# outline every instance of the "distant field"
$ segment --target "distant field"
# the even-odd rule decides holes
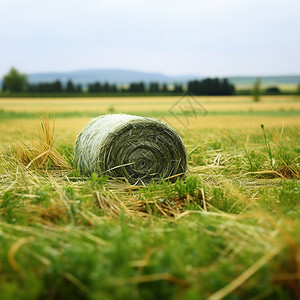
[[[123,113],[134,112],[166,112],[181,98],[176,96],[174,97],[144,97],[100,98],[41,98],[4,98],[0,99],[0,110],[12,112],[35,112],[47,110],[50,112],[85,112],[106,113],[110,110]],[[253,110],[288,110],[292,109],[296,110],[300,110],[300,99],[296,96],[281,96],[263,96],[261,103],[253,103],[251,96],[208,96],[194,97],[209,111],[225,111],[238,110],[242,111]]]
[[[173,97],[116,98],[101,98],[97,99],[83,98],[66,99],[62,98],[48,99],[20,99],[16,98],[8,99],[0,99],[0,135],[3,143],[15,138],[15,133],[19,138],[23,135],[29,136],[34,129],[38,113],[55,113],[56,119],[56,130],[58,137],[61,133],[66,134],[74,139],[77,133],[82,127],[91,118],[101,114],[112,113],[128,113],[159,118],[164,120],[180,130],[188,128],[200,130],[210,128],[258,128],[262,122],[268,126],[296,126],[300,125],[300,101],[294,96],[263,96],[261,102],[255,104],[250,96],[224,96],[220,97],[195,97],[197,103],[189,103],[186,98]],[[203,118],[204,113],[196,106],[200,103],[208,113]],[[195,106],[197,114],[193,117],[191,105]]]

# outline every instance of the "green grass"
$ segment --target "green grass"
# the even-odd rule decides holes
[[[257,128],[256,132],[249,133],[239,129],[223,130],[214,129],[201,131],[201,142],[187,130],[181,133],[188,150],[189,171],[186,177],[173,184],[168,182],[152,183],[146,187],[134,188],[124,183],[105,177],[98,178],[95,173],[89,178],[83,178],[76,169],[59,173],[48,170],[27,169],[15,157],[15,150],[3,150],[0,155],[0,287],[1,299],[213,299],[292,299],[297,297],[299,266],[294,263],[300,252],[299,226],[300,210],[300,184],[299,180],[300,162],[300,136],[298,128],[288,127],[281,133],[280,129]],[[67,140],[56,147],[71,166],[73,162],[73,141]]]

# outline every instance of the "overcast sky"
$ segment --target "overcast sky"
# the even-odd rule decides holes
[[[300,74],[300,0],[294,0],[162,0],[50,0],[0,0],[0,76],[6,73],[12,65],[25,73],[56,71],[69,71],[81,69],[115,68],[157,72],[161,72],[169,75],[192,74],[208,76],[246,75]]]

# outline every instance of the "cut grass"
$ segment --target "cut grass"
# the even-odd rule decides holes
[[[0,153],[0,260],[1,264],[0,289],[2,299],[224,299],[242,299],[247,298],[266,299],[296,299],[299,295],[299,252],[300,184],[296,174],[299,174],[300,139],[298,127],[272,128],[265,126],[263,134],[258,124],[257,130],[226,129],[180,130],[188,151],[189,171],[187,177],[172,184],[167,182],[152,183],[146,187],[133,187],[123,182],[117,182],[104,176],[81,177],[76,169],[69,170],[66,175],[64,166],[51,163],[38,164],[20,163],[21,154],[13,155],[8,150]],[[65,139],[65,132],[60,130],[57,134],[56,151],[67,165],[73,166],[73,139]],[[32,144],[54,146],[52,134],[46,134],[46,138]],[[30,157],[31,161],[45,151],[41,150]],[[62,169],[65,173],[48,171]],[[49,133],[51,127],[44,126]],[[277,172],[280,176],[266,172]],[[275,164],[270,164],[274,158]]]
[[[46,115],[42,116],[40,114],[41,128],[40,134],[38,140],[30,143],[25,143],[21,141],[17,142],[14,146],[11,153],[16,159],[19,162],[27,169],[33,168],[31,169],[39,170],[45,173],[58,171],[59,172],[71,169],[70,165],[69,165],[55,148],[53,142],[55,127],[55,119],[53,116],[53,124],[51,129],[48,113]]]

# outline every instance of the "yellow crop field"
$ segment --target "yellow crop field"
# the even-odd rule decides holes
[[[261,122],[269,127],[300,126],[299,110],[300,112],[300,101],[294,96],[263,96],[261,102],[253,103],[251,96],[223,96],[219,97],[211,96],[203,97],[194,97],[195,103],[189,103],[187,99],[178,97],[154,97],[82,98],[0,98],[0,111],[3,115],[0,121],[0,136],[1,144],[6,144],[13,140],[31,137],[39,126],[38,113],[55,113],[55,121],[56,139],[74,140],[79,131],[91,118],[100,114],[113,113],[123,113],[140,114],[161,119],[168,123],[179,131],[184,130],[191,130],[236,128],[243,130],[259,128]],[[199,110],[199,103],[206,112]],[[185,115],[179,114],[185,111],[191,114]],[[194,108],[196,113],[191,112]]]
[[[92,98],[4,98],[0,99],[0,110],[14,112],[38,112],[47,110],[50,112],[94,112],[105,113],[112,111],[125,113],[144,111],[142,112],[161,111],[167,111],[182,98],[175,96],[173,97],[114,97]],[[296,109],[300,109],[300,100],[295,96],[284,96],[263,96],[262,101],[258,103],[254,103],[251,96],[209,96],[193,97],[197,101],[203,105],[208,111],[213,110],[236,110],[240,111],[251,110],[278,110],[282,109],[287,110]]]
[[[180,132],[187,130],[194,130],[199,132],[203,129],[239,129],[242,131],[259,130],[261,123],[268,127],[275,127],[300,126],[300,122],[299,117],[276,117],[244,116],[206,116],[206,117],[190,118],[186,122],[185,118],[166,117],[161,119]],[[16,120],[10,120],[0,121],[0,140],[2,145],[22,139],[30,139],[36,135],[37,131],[40,127],[40,123],[38,119],[20,119]],[[91,118],[85,117],[76,117],[72,118],[55,118],[55,141],[65,141],[63,140],[75,141],[76,136],[84,126]]]

